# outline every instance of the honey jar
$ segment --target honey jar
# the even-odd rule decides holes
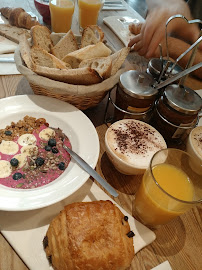
[[[151,119],[150,123],[162,134],[164,138],[167,142],[172,141],[179,142],[187,136],[191,130],[193,128],[197,125],[198,121],[198,115],[202,108],[202,100],[200,96],[196,92],[191,89],[181,86],[174,84],[166,87],[161,96],[156,100],[154,113]]]
[[[116,108],[114,114],[114,120],[116,121],[125,118],[131,118],[148,122],[151,116],[153,109],[154,102],[157,96],[158,92],[157,90],[153,88],[154,81],[153,77],[145,72],[141,72],[136,70],[127,71],[120,76],[119,82],[117,86],[115,103],[113,103],[114,107]]]

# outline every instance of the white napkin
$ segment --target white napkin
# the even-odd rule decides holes
[[[1,55],[1,54],[10,53],[14,53],[15,49],[16,49],[17,45],[16,43],[2,36],[0,36],[0,57]]]
[[[151,269],[152,270],[172,270],[172,269],[168,261],[166,261],[157,266]]]
[[[49,266],[43,247],[42,242],[48,228],[50,222],[67,204],[78,201],[110,200],[115,203],[105,192],[89,179],[80,189],[66,199],[51,206],[37,210],[21,212],[12,212],[0,211],[0,226],[1,232],[22,259],[31,270],[40,270],[38,269],[48,270],[53,269]],[[141,249],[154,241],[156,237],[153,231],[152,231],[137,221],[123,209],[117,205],[123,213],[129,217],[130,228],[136,234],[133,238],[135,251],[137,253]]]
[[[15,63],[1,63],[0,61],[0,75],[8,75],[19,74],[21,73],[17,70],[16,65]],[[14,54],[2,54],[1,56],[0,54],[0,58],[14,57]]]

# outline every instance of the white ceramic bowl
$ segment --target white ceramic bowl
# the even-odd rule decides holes
[[[124,119],[114,123],[110,126],[106,132],[105,136],[105,140],[106,152],[109,158],[117,170],[123,174],[130,175],[143,174],[147,168],[152,157],[158,150],[167,148],[166,142],[160,133],[154,128],[150,125],[144,122],[138,120],[132,119]]]
[[[188,138],[186,147],[189,154],[195,158],[195,162],[192,164],[192,168],[199,174],[202,175],[202,126],[197,126],[199,127],[195,127],[190,133]]]

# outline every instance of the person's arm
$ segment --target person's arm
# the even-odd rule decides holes
[[[159,43],[163,43],[165,40],[165,33],[166,23],[169,18],[174,15],[179,14],[185,16],[188,20],[192,19],[191,13],[188,5],[182,0],[146,0],[148,7],[148,14],[145,22],[142,26],[139,34],[129,42],[128,46],[131,47],[134,45],[134,49],[141,55],[145,56],[149,58],[153,57],[155,53],[158,48]],[[199,29],[196,24],[188,25],[185,20],[179,18],[171,21],[168,25],[167,29],[169,34],[184,40],[189,43],[194,43],[199,36]]]

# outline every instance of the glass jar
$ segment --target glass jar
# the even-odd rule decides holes
[[[115,103],[113,103],[114,107],[116,108],[114,114],[114,120],[116,121],[125,118],[132,118],[143,121],[148,122],[151,116],[153,109],[154,102],[156,99],[158,92],[157,90],[153,88],[154,80],[152,76],[144,72],[134,70],[130,70],[122,74],[120,77],[116,92],[116,96]]]
[[[184,140],[191,130],[193,128],[197,125],[198,121],[198,114],[202,108],[202,100],[200,96],[196,92],[191,89],[181,86],[173,84],[174,85],[167,86],[163,93],[160,97],[155,103],[155,110],[150,122],[163,136],[167,142],[172,141],[179,142],[183,139]]]

